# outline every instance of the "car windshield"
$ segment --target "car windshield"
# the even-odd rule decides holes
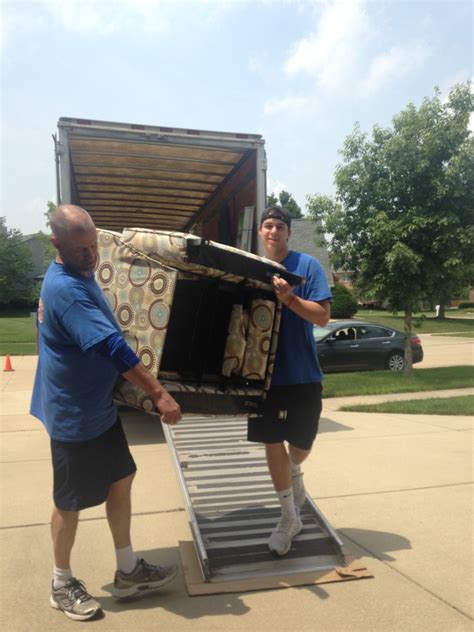
[[[316,341],[320,340],[327,335],[333,332],[334,330],[334,326],[328,325],[324,327],[321,327],[317,325],[315,325],[313,329],[313,334]]]

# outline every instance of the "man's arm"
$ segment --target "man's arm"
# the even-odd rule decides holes
[[[285,280],[280,277],[274,276],[272,279],[272,284],[277,297],[286,306],[303,319],[320,326],[325,326],[330,319],[331,305],[329,300],[324,300],[319,302],[303,299],[292,293],[292,288]]]
[[[324,327],[329,322],[331,309],[331,304],[329,300],[325,300],[318,302],[302,299],[292,293],[289,302],[284,304],[295,313],[302,318],[314,324]]]
[[[172,425],[176,424],[181,418],[181,410],[179,405],[169,393],[165,389],[158,380],[144,367],[141,362],[121,375],[130,382],[138,387],[151,396],[161,416],[162,422]]]
[[[101,355],[110,359],[114,365],[118,373],[152,397],[164,423],[173,424],[177,423],[181,418],[181,411],[179,405],[167,392],[158,380],[146,369],[132,350],[127,344],[121,334],[115,332],[92,347],[92,350]]]

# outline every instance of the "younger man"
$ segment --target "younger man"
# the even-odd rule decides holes
[[[309,255],[290,250],[287,242],[291,234],[291,217],[286,210],[278,206],[266,208],[261,218],[259,234],[266,257],[281,264],[289,271],[305,278],[306,284],[293,288],[281,277],[273,276],[272,285],[277,297],[283,304],[278,345],[271,387],[266,399],[262,415],[248,421],[248,440],[265,444],[267,462],[274,486],[280,500],[282,511],[281,519],[271,535],[269,542],[269,549],[278,555],[285,555],[291,547],[292,538],[302,530],[302,522],[299,515],[306,498],[300,465],[309,455],[317,433],[321,410],[322,374],[319,364],[313,332],[313,324],[326,325],[330,317],[330,303],[332,296],[320,263]],[[287,418],[283,422],[277,418],[278,410],[287,409]]]

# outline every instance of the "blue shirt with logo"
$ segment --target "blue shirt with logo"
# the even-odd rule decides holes
[[[275,363],[272,381],[272,385],[284,385],[318,383],[322,381],[323,376],[319,363],[313,331],[314,325],[298,316],[289,308],[283,305]],[[293,293],[300,298],[311,301],[320,302],[324,300],[333,300],[321,263],[309,255],[290,250],[288,256],[281,263],[287,270],[305,278],[307,282],[293,289]]]
[[[113,397],[113,390],[118,374],[112,359],[98,353],[92,347],[112,334],[121,331],[107,299],[97,284],[93,275],[86,277],[76,273],[65,265],[53,261],[49,267],[42,286],[38,315],[39,345],[39,357],[32,397],[30,412],[42,421],[51,437],[58,440],[72,442],[90,440],[100,435],[113,425],[117,415]]]

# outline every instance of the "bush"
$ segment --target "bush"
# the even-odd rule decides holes
[[[358,310],[358,304],[351,291],[343,285],[337,282],[332,289],[333,297],[333,301],[331,309],[331,316],[336,319],[351,318]]]
[[[459,303],[458,308],[458,309],[469,308],[473,308],[474,306],[474,302],[464,301],[463,301]]]

